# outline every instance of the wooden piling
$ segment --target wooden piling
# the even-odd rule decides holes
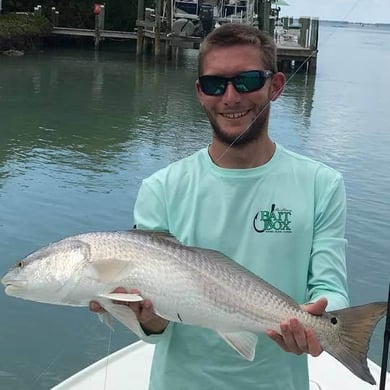
[[[137,28],[137,35],[136,50],[136,54],[138,55],[142,54],[143,50],[144,42],[144,34],[143,34],[145,18],[144,16],[145,12],[144,7],[144,0],[138,0],[137,17],[137,22],[136,20]]]
[[[102,31],[104,30],[105,7],[104,5],[103,5],[99,5],[100,9],[99,13],[95,15],[95,49],[98,49],[100,44]]]
[[[308,36],[310,25],[310,18],[305,17],[301,17],[299,20],[299,22],[301,25],[299,40],[298,43],[299,41],[300,46],[304,47],[304,48],[308,47]]]
[[[287,17],[282,17],[281,19],[283,26],[284,29],[287,30],[289,25],[289,18]]]
[[[310,45],[309,47],[314,50],[317,50],[318,48],[319,27],[319,19],[317,18],[312,18],[311,21],[311,28],[310,41]]]
[[[258,0],[258,26],[259,30],[270,32],[270,20],[271,4],[270,0]]]
[[[273,37],[275,33],[275,27],[276,21],[275,17],[270,17],[269,20],[269,31],[268,29],[269,34]]]
[[[161,8],[162,10],[161,4],[161,0],[156,0],[155,7],[155,25],[154,46],[154,52],[155,56],[159,56],[161,51],[160,32],[161,34]]]

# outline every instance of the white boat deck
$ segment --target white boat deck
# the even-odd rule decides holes
[[[53,388],[53,390],[116,390],[120,389],[135,390],[147,390],[149,383],[149,376],[154,346],[140,341],[116,352],[86,368]],[[341,389],[356,390],[374,390],[379,389],[380,367],[369,360],[369,366],[372,374],[377,381],[377,385],[373,386],[359,379],[351,373],[340,363],[324,352],[320,357],[315,358],[309,357],[310,386],[310,390],[337,390]],[[390,375],[388,372],[386,382],[386,388],[390,388]]]

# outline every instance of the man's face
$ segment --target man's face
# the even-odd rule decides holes
[[[225,144],[235,146],[242,145],[257,139],[267,132],[270,107],[269,103],[274,97],[275,89],[271,78],[267,79],[264,86],[259,90],[251,92],[239,93],[229,81],[225,93],[217,96],[211,96],[203,93],[197,79],[196,87],[199,100],[206,113],[213,128],[216,139]],[[259,70],[266,70],[262,62],[258,48],[251,45],[238,45],[229,47],[213,49],[205,55],[203,62],[203,75],[215,75],[227,77],[232,77],[244,71]]]

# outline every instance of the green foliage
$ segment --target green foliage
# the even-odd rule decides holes
[[[42,16],[35,16],[31,14],[25,15],[8,14],[4,15],[0,15],[0,50],[11,49],[20,49],[31,48],[35,46],[37,41],[42,37],[47,35],[51,32],[52,28],[51,24],[48,19]]]
[[[17,37],[31,36],[38,37],[46,35],[51,32],[52,28],[50,23],[47,18],[41,16],[27,15],[22,15],[11,14],[7,15],[0,15],[0,39],[5,39],[11,37]]]

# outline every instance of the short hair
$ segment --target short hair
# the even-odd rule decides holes
[[[235,45],[253,45],[259,49],[259,53],[266,69],[277,73],[277,48],[274,39],[266,32],[262,31],[255,27],[249,25],[233,23],[227,23],[214,29],[203,41],[200,46],[198,60],[198,69],[199,75],[203,75],[203,61],[206,54],[215,48],[229,47]]]

